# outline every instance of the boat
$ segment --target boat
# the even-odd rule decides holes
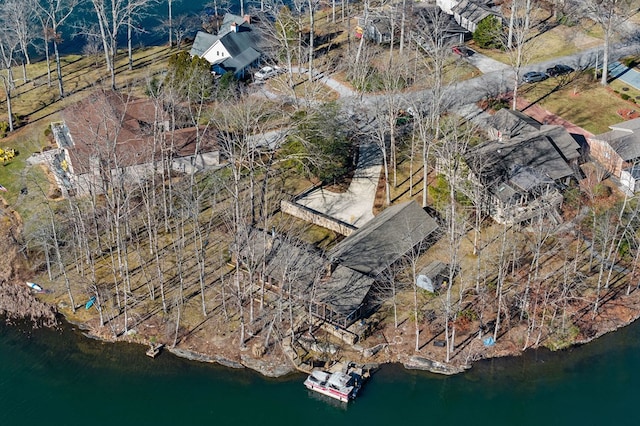
[[[26,282],[26,285],[32,289],[37,292],[42,292],[43,290],[43,288],[39,285],[35,283],[31,282]]]
[[[358,374],[352,373],[335,372],[331,373],[321,370],[311,371],[304,384],[308,389],[339,400],[343,402],[347,402],[351,399],[355,399],[362,383],[362,379]]]
[[[92,296],[86,303],[85,305],[85,309],[88,310],[93,306],[96,300],[96,296]]]

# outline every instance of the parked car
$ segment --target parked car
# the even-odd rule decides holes
[[[457,45],[452,47],[452,52],[463,57],[468,57],[474,54],[476,52],[471,49],[463,45]]]
[[[557,64],[552,67],[547,69],[546,72],[550,77],[554,77],[562,75],[568,74],[574,71],[575,70],[571,67],[563,64]]]
[[[547,79],[549,77],[545,72],[531,71],[532,72],[528,72],[523,75],[523,82],[527,83],[531,83],[543,81]]]
[[[268,79],[274,76],[279,74],[281,72],[281,68],[277,66],[266,66],[257,71],[254,75],[254,79],[260,81]]]

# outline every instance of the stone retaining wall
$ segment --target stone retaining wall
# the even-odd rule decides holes
[[[331,217],[323,213],[314,210],[302,205],[283,200],[280,207],[282,212],[290,215],[305,221],[328,229],[343,235],[347,236],[357,229],[356,227],[340,220]]]

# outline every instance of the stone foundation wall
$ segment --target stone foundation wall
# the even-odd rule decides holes
[[[343,235],[347,236],[357,229],[356,227],[340,220],[331,217],[327,215],[304,206],[287,201],[282,201],[280,206],[282,212],[290,215],[305,221],[328,229]]]

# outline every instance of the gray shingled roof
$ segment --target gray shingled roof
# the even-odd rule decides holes
[[[230,13],[226,13],[223,18],[223,21],[218,32],[219,35],[224,35],[231,31],[231,24],[234,23],[237,25],[241,25],[245,24],[244,18],[240,16]]]
[[[374,280],[358,272],[338,265],[330,275],[320,280],[321,276],[325,274],[326,267],[329,263],[325,257],[318,251],[309,246],[257,229],[252,229],[249,243],[240,252],[246,267],[247,262],[265,273],[267,277],[277,281],[278,285],[289,291],[288,283],[292,283],[291,290],[294,297],[305,300],[313,299],[315,303],[323,303],[330,307],[336,313],[347,316],[357,309],[362,303],[370,290]]]
[[[484,4],[481,4],[475,1],[469,0],[463,0],[451,9],[453,13],[462,16],[466,19],[476,24],[489,16],[493,15],[499,17],[499,13],[493,10],[489,7]]]
[[[611,146],[620,156],[625,161],[631,161],[640,157],[640,133],[630,133],[618,131],[611,131],[613,137],[610,141]]]
[[[373,284],[374,279],[346,267],[341,266],[337,266],[330,277],[322,281],[317,285],[315,293],[315,301],[326,304],[335,312],[344,316],[348,316],[362,305]]]
[[[228,71],[237,72],[246,68],[259,59],[261,55],[259,52],[252,48],[248,48],[240,54],[231,58],[226,59],[220,64]]]
[[[244,31],[242,32],[230,32],[224,35],[220,40],[231,56],[234,57],[238,56],[249,48],[256,49],[258,41],[253,31]]]
[[[202,31],[198,31],[194,40],[190,53],[191,56],[197,56],[202,57],[207,50],[218,40],[218,36],[207,33]]]
[[[631,161],[640,158],[640,118],[635,119],[619,123],[609,126],[611,131],[595,136],[592,139],[607,142],[617,152],[624,161]]]
[[[541,123],[519,111],[503,108],[498,111],[486,121],[489,125],[499,131],[511,138],[537,131],[541,128]]]
[[[330,251],[329,256],[333,262],[370,276],[375,277],[395,262],[434,232],[438,226],[435,220],[414,201],[403,203],[389,207],[373,219],[357,230]]]
[[[555,181],[574,174],[573,170],[567,162],[559,149],[543,134],[537,133],[531,137],[525,139],[511,140],[506,142],[492,141],[482,144],[469,151],[466,156],[468,165],[476,172],[480,172],[484,182],[503,180],[510,175],[513,170],[522,167],[529,167],[548,176]]]
[[[540,129],[540,134],[547,136],[550,140],[560,151],[567,161],[577,160],[580,156],[580,146],[567,130],[565,127],[557,125],[543,125]]]

